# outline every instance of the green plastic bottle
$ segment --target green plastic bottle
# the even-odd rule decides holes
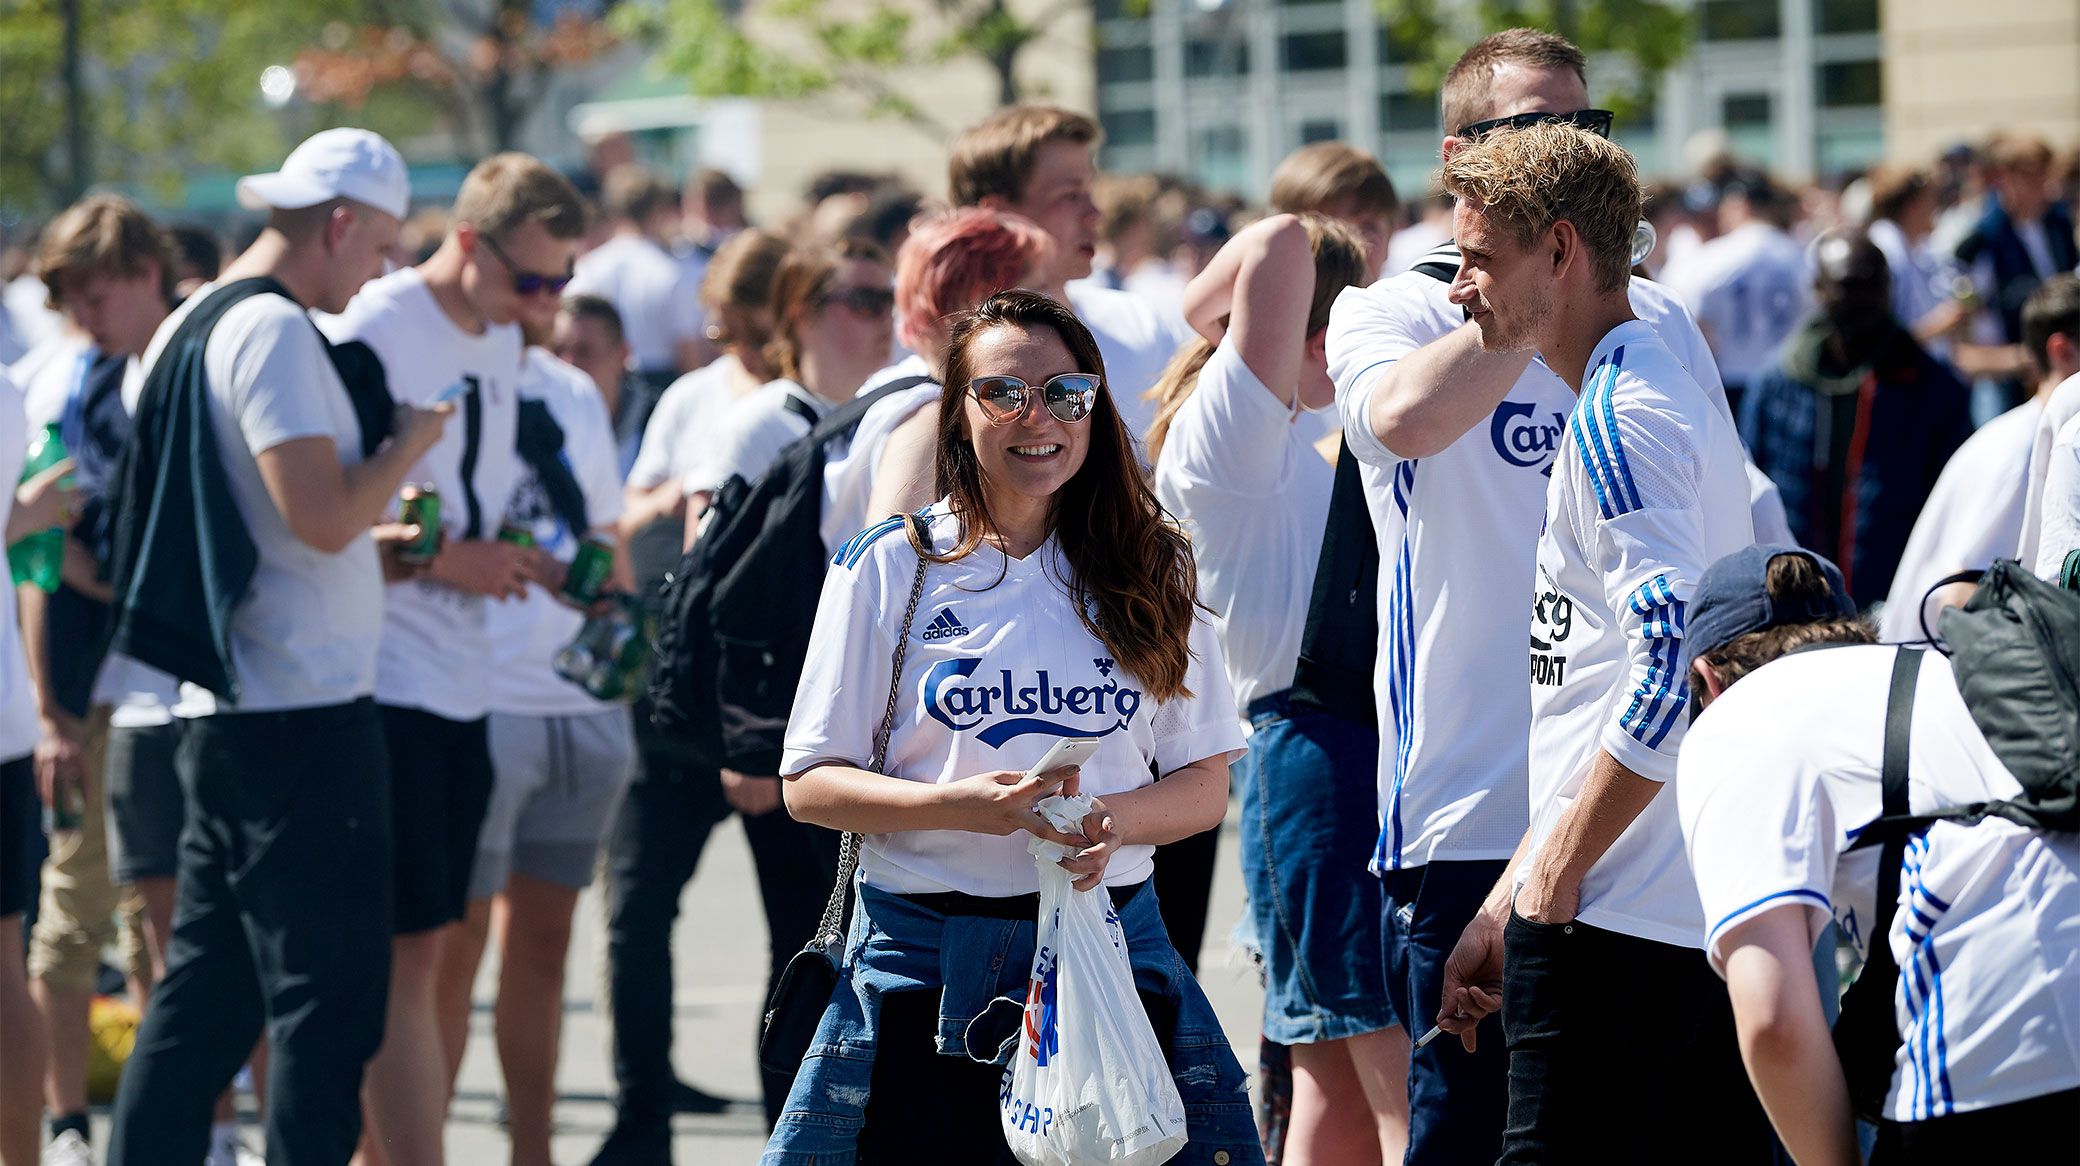
[[[58,525],[26,536],[8,548],[8,557],[13,583],[33,583],[45,592],[54,592],[60,581],[64,549],[65,531]],[[25,482],[68,456],[58,424],[47,424],[30,446],[21,481]]]

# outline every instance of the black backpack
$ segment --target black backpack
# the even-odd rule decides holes
[[[808,433],[787,447],[754,485],[733,474],[712,496],[699,538],[664,578],[656,595],[655,661],[647,694],[652,725],[682,757],[699,764],[763,775],[778,773],[784,735],[829,559],[820,531],[827,447],[834,439],[849,438],[874,402],[933,379],[922,375],[903,378],[834,408],[818,420],[803,403],[791,398],[786,404],[812,423]]]
[[[1972,822],[1995,815],[2038,830],[2080,831],[2080,595],[2036,578],[2013,560],[2001,560],[1979,576],[1978,588],[1964,607],[1946,609],[1939,618],[1958,688],[1974,724],[2024,791],[2020,798],[1947,807],[1921,814],[1909,811],[1907,774],[1908,742],[1920,651],[1903,647],[1896,660],[1886,717],[1881,816],[1860,834],[1854,848],[1881,845],[1877,901],[1865,966],[1844,996],[1834,1039],[1858,1114],[1878,1117],[1900,1043],[1893,1003],[1899,969],[1890,954],[1889,929],[1896,912],[1903,852],[1908,837],[1936,820]],[[1968,573],[1939,581],[1937,587],[1974,577]]]

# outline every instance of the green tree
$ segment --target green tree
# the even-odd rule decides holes
[[[184,167],[244,168],[280,155],[282,126],[261,101],[258,83],[263,68],[285,62],[300,37],[313,34],[342,5],[326,0],[7,0],[0,4],[0,109],[7,110],[0,134],[0,206],[19,212],[47,209],[69,200],[83,183],[116,182],[171,196]],[[75,101],[86,149],[76,160],[68,147],[67,100]],[[67,8],[78,11],[76,51],[68,53],[65,32]],[[76,75],[82,83],[69,95],[67,74]]]
[[[616,39],[598,16],[613,0],[600,0],[588,14],[565,6],[547,23],[538,20],[532,0],[362,0],[365,23],[334,22],[295,57],[299,90],[312,100],[358,111],[381,94],[414,96],[440,110],[465,153],[486,153],[513,148],[525,123],[546,94],[556,70],[585,62],[611,46]]]
[[[1651,101],[1653,88],[1660,76],[1688,53],[1694,38],[1695,24],[1689,12],[1666,0],[1379,0],[1380,12],[1395,59],[1408,61],[1418,90],[1436,93],[1446,71],[1468,45],[1483,35],[1511,27],[1535,27],[1563,34],[1592,57],[1617,53],[1634,66],[1628,76],[1592,76],[1592,99],[1612,105],[1622,116]]]
[[[1024,49],[1089,0],[1048,0],[1046,8],[1014,10],[1008,0],[867,0],[839,5],[823,0],[752,0],[745,6],[726,6],[724,0],[661,0],[649,5],[624,4],[615,14],[616,30],[653,45],[664,70],[685,80],[696,96],[788,99],[839,94],[863,100],[871,114],[898,118],[940,141],[954,130],[890,83],[890,76],[926,64],[978,61],[992,71],[999,106],[1037,95],[1018,78],[1017,64]]]

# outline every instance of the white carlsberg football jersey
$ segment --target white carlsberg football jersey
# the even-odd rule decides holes
[[[1381,720],[1380,835],[1371,866],[1377,873],[1441,861],[1500,860],[1511,856],[1527,825],[1526,750],[1530,705],[1522,664],[1524,603],[1531,592],[1539,529],[1555,459],[1575,396],[1558,376],[1535,359],[1491,417],[1430,458],[1401,459],[1375,438],[1367,417],[1380,370],[1467,322],[1442,280],[1414,271],[1341,293],[1332,312],[1327,348],[1344,432],[1361,468],[1380,553],[1380,642],[1374,689]],[[1705,341],[1675,296],[1648,280],[1634,279],[1630,296],[1634,311],[1654,328],[1724,415],[1724,400]],[[1457,251],[1446,245],[1425,258],[1457,267]]]
[[[1098,751],[1081,765],[1081,792],[1101,797],[1139,788],[1194,761],[1240,753],[1243,742],[1214,629],[1202,615],[1192,626],[1186,687],[1193,695],[1158,703],[1083,624],[1062,579],[1067,567],[1051,538],[1023,560],[1011,560],[986,544],[953,563],[929,565],[911,628],[884,774],[939,785],[993,771],[1029,769],[1061,738],[1097,738]],[[865,767],[888,700],[893,653],[918,562],[899,518],[890,518],[842,545],[828,571],[785,741],[781,773],[796,774],[824,761]],[[956,830],[914,830],[867,836],[862,849],[862,876],[869,885],[897,893],[953,891],[997,897],[1032,893],[1038,884],[1024,832],[1001,837]],[[1128,845],[1111,860],[1104,882],[1117,887],[1145,880],[1153,870],[1153,847]],[[957,545],[959,524],[943,502],[926,510],[934,546],[943,552]]]
[[[1893,1003],[1901,1042],[1885,1113],[1901,1123],[1988,1108],[2080,1087],[2080,837],[1989,818],[1972,826],[1940,821],[1908,841],[1888,944],[1901,972]],[[1683,750],[1674,794],[1708,929],[1706,952],[1723,974],[1729,934],[1742,923],[1787,903],[1802,906],[1814,938],[1831,918],[1860,955],[1871,940],[1880,847],[1852,845],[1880,812],[1884,727],[1895,649],[1856,645],[1796,654],[1771,662],[1733,684],[1697,719]],[[1909,808],[1917,813],[2019,796],[2021,789],[1972,722],[1946,658],[1932,650],[1922,655],[1909,746]]]
[[[1539,543],[1529,639],[1532,717],[1529,737],[1531,832],[1541,842],[1580,791],[1598,757],[1605,753],[1649,781],[1669,781],[1688,720],[1688,688],[1680,666],[1686,605],[1702,573],[1713,561],[1753,543],[1743,455],[1729,421],[1644,323],[1632,320],[1612,330],[1595,348],[1559,452]],[[1593,926],[1670,944],[1701,947],[1703,928],[1695,887],[1683,858],[1674,798],[1662,790],[1583,878],[1578,918]]]

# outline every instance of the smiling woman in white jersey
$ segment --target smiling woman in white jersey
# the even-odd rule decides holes
[[[1077,847],[1062,863],[1080,890],[1108,895],[1118,913],[1141,996],[1187,1106],[1189,1142],[1176,1162],[1261,1162],[1240,1071],[1205,1000],[1165,935],[1150,882],[1155,845],[1215,827],[1225,810],[1228,763],[1242,744],[1212,624],[1197,611],[1189,545],[1164,520],[1103,384],[1103,363],[1088,332],[1061,303],[1026,291],[993,296],[952,329],[942,398],[938,477],[946,495],[904,539],[900,517],[871,528],[843,547],[827,577],[782,759],[789,810],[803,820],[865,834],[850,956],[767,1151],[769,1165],[823,1160],[1009,1162],[997,1112],[1003,1059],[1014,1053],[1018,1009],[988,1008],[993,998],[1024,996],[1035,940],[1037,871],[1025,845],[1027,833]],[[1068,787],[1097,799],[1078,836],[1054,831],[1032,808],[1038,799]],[[1096,751],[1077,769],[1025,776],[1060,738],[1096,738]],[[871,765],[884,715],[889,726],[880,773]]]
[[[1406,1146],[1406,1041],[1389,1006],[1380,958],[1378,884],[1360,873],[1372,850],[1377,732],[1320,708],[1293,684],[1329,510],[1333,471],[1299,423],[1303,411],[1334,404],[1322,346],[1331,306],[1342,289],[1365,280],[1365,259],[1358,233],[1322,214],[1268,217],[1235,235],[1185,290],[1185,311],[1203,337],[1180,354],[1152,392],[1158,410],[1148,438],[1158,496],[1191,534],[1203,600],[1221,617],[1222,643],[1239,712],[1254,725],[1249,759],[1237,770],[1243,805],[1241,855],[1266,982],[1264,1038],[1291,1047],[1293,1099],[1284,1159],[1295,1166],[1371,1159],[1399,1161]]]

